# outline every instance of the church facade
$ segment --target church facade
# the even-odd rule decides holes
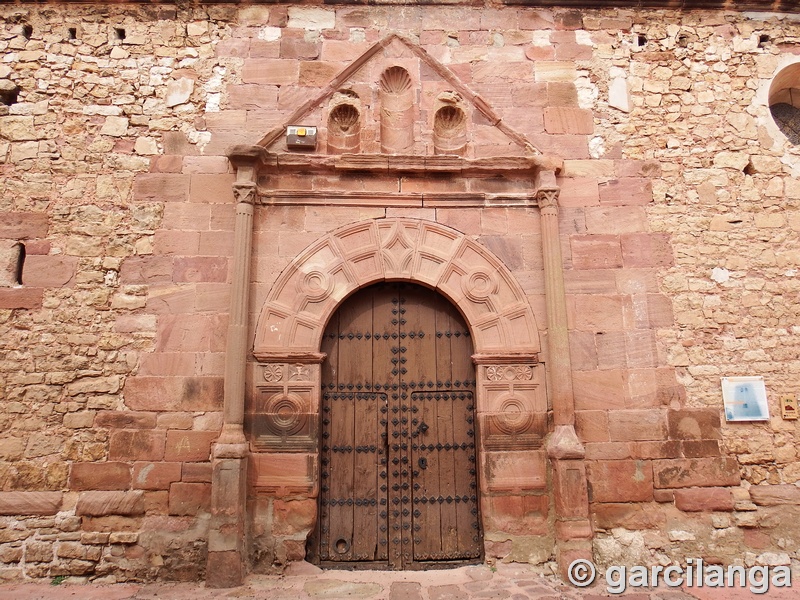
[[[712,564],[797,566],[800,550],[797,426],[800,236],[800,23],[793,5],[743,6],[542,7],[527,3],[344,4],[5,4],[0,41],[0,424],[0,578],[80,577],[103,581],[204,579],[213,587],[236,586],[249,572],[274,572],[300,559],[333,568],[417,569],[510,560],[560,574],[577,557],[603,564],[680,565],[697,558]]]

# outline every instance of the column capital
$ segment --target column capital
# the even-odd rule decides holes
[[[257,196],[257,184],[253,181],[236,181],[232,184],[235,200],[236,198],[237,203],[241,203],[254,204]]]
[[[558,200],[561,189],[557,188],[553,188],[537,189],[536,196],[537,202],[540,209],[558,209]]]

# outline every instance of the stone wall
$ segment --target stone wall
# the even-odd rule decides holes
[[[0,90],[18,90],[0,115],[0,427],[0,578],[72,575],[114,580],[203,577],[212,478],[208,452],[221,427],[223,368],[233,235],[233,170],[224,154],[232,144],[256,144],[374,43],[395,32],[443,64],[539,151],[564,158],[559,185],[578,433],[586,449],[596,556],[600,562],[683,561],[686,556],[782,564],[798,558],[796,421],[782,421],[776,401],[781,394],[797,394],[800,346],[796,339],[800,215],[799,154],[773,124],[765,101],[771,79],[800,50],[800,24],[789,15],[700,12],[453,7],[187,6],[3,6],[2,10]],[[309,244],[340,225],[371,218],[404,216],[435,221],[471,236],[501,258],[522,285],[542,327],[546,326],[539,217],[537,209],[420,207],[263,206],[256,211],[251,328],[276,276]],[[256,534],[271,526],[257,558],[261,570],[299,556],[309,519],[307,503],[297,497],[258,496]],[[759,424],[721,423],[720,376],[764,374],[773,420]],[[499,558],[545,562],[552,556],[511,526],[489,551]],[[497,523],[530,523],[530,531],[550,536],[548,508],[519,504],[483,517]],[[477,120],[473,151],[504,154],[490,124]],[[267,186],[312,190],[338,184],[296,175],[265,180]],[[367,151],[379,151],[375,126],[363,140]],[[19,286],[20,242],[26,250]],[[422,114],[416,140],[425,134]]]

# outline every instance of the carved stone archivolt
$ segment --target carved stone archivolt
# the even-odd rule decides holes
[[[476,352],[537,353],[540,348],[537,325],[531,308],[523,291],[503,263],[484,247],[455,230],[430,221],[397,218],[372,220],[347,225],[324,236],[301,253],[279,277],[271,290],[261,311],[255,336],[254,353],[260,355],[285,351],[318,351],[325,325],[340,301],[357,289],[382,280],[401,279],[419,282],[440,292],[457,306],[471,325]]]

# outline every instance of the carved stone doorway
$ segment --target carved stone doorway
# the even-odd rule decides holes
[[[322,364],[321,383],[322,390],[319,517],[310,548],[313,559],[326,566],[405,569],[432,568],[481,561],[483,545],[479,520],[475,423],[475,369],[472,363],[473,348],[470,332],[460,313],[438,293],[419,285],[393,282],[374,285],[358,291],[337,310],[324,332],[321,349],[328,357]]]

